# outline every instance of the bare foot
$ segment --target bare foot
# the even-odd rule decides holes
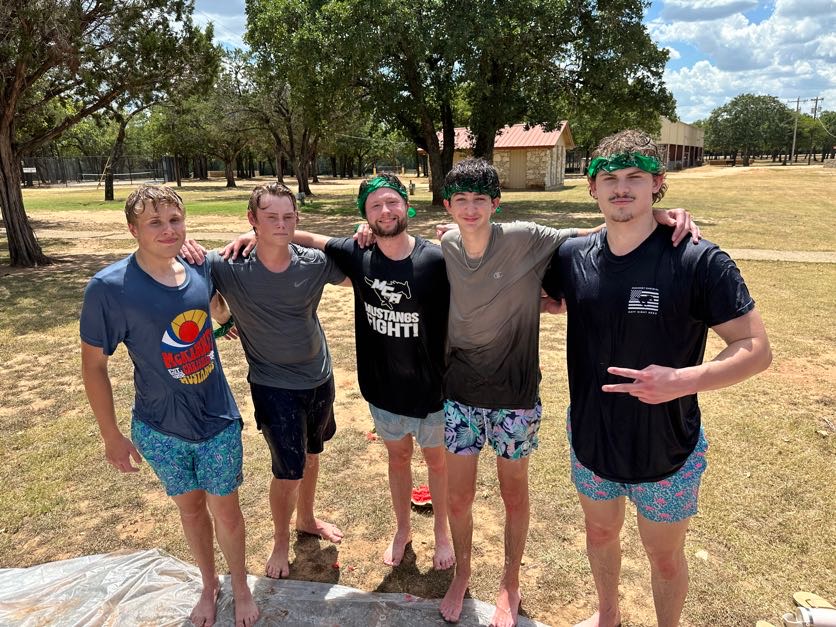
[[[313,523],[305,523],[297,520],[296,527],[297,530],[310,535],[318,536],[335,544],[339,544],[344,536],[343,532],[335,525],[318,519],[314,519]]]
[[[197,604],[194,607],[190,615],[190,619],[195,627],[209,627],[215,624],[216,606],[217,597],[220,589],[220,582],[216,580],[214,586],[204,586]]]
[[[453,578],[449,587],[440,605],[439,610],[442,617],[445,621],[454,623],[458,622],[461,614],[464,596],[468,589],[469,577],[456,573]]]
[[[274,547],[266,565],[266,573],[268,577],[279,579],[280,578],[285,578],[289,576],[289,538],[277,538],[274,542]]]
[[[404,555],[406,546],[411,542],[411,531],[402,532],[398,531],[394,536],[390,544],[384,553],[383,558],[383,562],[387,565],[392,566],[396,566],[400,564]]]
[[[233,590],[235,617],[235,627],[250,627],[255,624],[259,616],[259,611],[248,586],[244,586],[239,590]]]
[[[490,624],[493,627],[515,627],[517,623],[521,596],[518,588],[509,589],[503,584],[500,589],[496,603],[496,610]]]
[[[576,624],[574,627],[620,627],[621,624],[620,619],[620,610],[617,610],[611,620],[603,620],[599,612],[596,611],[592,616],[581,622]]]
[[[433,559],[433,568],[436,570],[447,570],[455,564],[455,556],[453,548],[445,533],[439,537],[436,537],[436,544]]]

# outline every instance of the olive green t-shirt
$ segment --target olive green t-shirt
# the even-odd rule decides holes
[[[527,222],[516,222],[508,224],[492,224],[491,238],[482,259],[466,259],[459,230],[446,232],[441,241],[450,287],[450,310],[448,324],[448,363],[445,375],[445,397],[472,406],[495,409],[519,409],[535,407],[538,398],[539,370],[539,315],[541,282],[552,255],[562,242],[577,235],[577,229],[556,229]]]

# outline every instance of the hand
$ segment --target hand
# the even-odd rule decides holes
[[[376,240],[375,236],[367,222],[358,224],[355,232],[353,238],[361,248],[369,248]]]
[[[142,462],[142,457],[131,441],[131,440],[120,433],[117,436],[105,441],[105,454],[106,460],[120,472],[138,472],[139,468],[134,466],[131,462],[131,457],[138,464]]]
[[[240,252],[242,257],[248,257],[257,243],[257,237],[253,230],[237,237],[223,248],[220,252],[221,257],[225,260],[235,260]]]
[[[602,391],[610,393],[627,393],[641,401],[648,404],[657,404],[676,399],[691,393],[677,369],[655,365],[650,365],[641,370],[617,367],[610,367],[606,370],[611,374],[634,379],[633,383],[606,384],[602,386]]]
[[[562,299],[558,300],[552,298],[546,294],[541,288],[540,313],[558,314],[562,314],[566,312],[566,307],[565,300]]]
[[[187,261],[192,264],[201,265],[204,261],[207,250],[201,245],[193,239],[187,239],[181,248],[180,255]]]
[[[451,230],[458,229],[458,225],[454,223],[448,223],[444,224],[440,224],[436,225],[436,238],[440,240],[446,232]]]
[[[699,228],[692,219],[690,213],[682,208],[678,208],[667,211],[654,210],[654,216],[659,223],[665,225],[674,227],[674,231],[672,235],[672,240],[675,247],[690,233],[692,243],[697,244],[701,238],[701,233]]]

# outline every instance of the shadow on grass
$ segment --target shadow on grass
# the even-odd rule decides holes
[[[450,584],[453,574],[453,568],[442,571],[430,569],[425,573],[421,573],[417,566],[417,557],[410,542],[406,547],[402,561],[387,574],[374,590],[374,592],[390,592],[405,593],[424,598],[442,598]]]
[[[78,319],[85,288],[91,277],[101,269],[123,257],[123,254],[80,254],[62,255],[54,265],[30,269],[11,268],[5,265],[0,266],[0,299],[4,304],[4,324],[19,333],[46,331],[71,319]]]

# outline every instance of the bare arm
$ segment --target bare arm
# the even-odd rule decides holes
[[[108,373],[108,356],[103,353],[101,348],[93,346],[82,341],[82,375],[85,389],[91,408],[98,423],[100,433],[105,445],[105,455],[108,462],[122,472],[135,472],[139,470],[131,462],[131,457],[138,465],[142,458],[132,442],[121,433],[117,424],[112,389]]]
[[[332,238],[328,236],[301,230],[296,230],[292,241],[295,243],[305,247],[318,249],[319,250],[324,250],[326,245]]]
[[[212,318],[220,324],[225,324],[231,317],[231,313],[229,309],[228,304],[224,297],[217,291],[210,302],[210,313]]]
[[[702,391],[724,388],[744,380],[766,369],[772,361],[772,352],[760,314],[755,309],[742,316],[714,327],[714,331],[728,344],[713,360],[699,365],[680,369],[651,365],[641,370],[617,367],[608,367],[608,373],[635,379],[632,383],[611,384],[602,386],[603,392],[628,393],[645,403],[657,404]]]

